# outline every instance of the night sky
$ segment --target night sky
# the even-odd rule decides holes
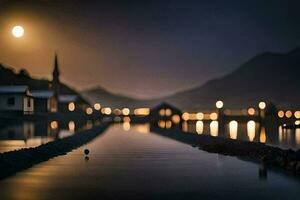
[[[0,0],[0,62],[11,66],[17,69],[25,68],[35,77],[44,77],[49,78],[53,67],[54,51],[58,52],[63,81],[80,90],[96,85],[100,85],[112,91],[143,98],[165,95],[201,84],[208,80],[228,73],[256,54],[266,51],[285,52],[297,47],[300,43],[300,0],[251,0],[247,1],[213,0],[205,1],[179,0],[149,1],[145,0],[127,1],[123,0],[117,1],[110,0],[104,1],[66,1]],[[25,29],[25,34],[23,38],[17,39],[11,36],[11,28],[15,25],[22,25]]]

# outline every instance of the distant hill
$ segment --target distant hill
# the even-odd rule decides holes
[[[35,78],[30,77],[29,73],[24,69],[22,69],[18,72],[17,72],[12,68],[5,66],[2,64],[0,64],[0,85],[27,85],[33,90],[45,90],[50,89],[51,83],[49,80],[43,79],[33,79]],[[60,88],[60,92],[63,94],[74,94],[78,95],[81,101],[86,102],[77,91],[62,83],[61,82]]]
[[[285,54],[273,53],[264,53],[254,57],[231,73],[218,79],[212,80],[201,86],[193,89],[177,93],[162,100],[170,102],[179,107],[189,110],[199,109],[211,107],[215,105],[216,100],[220,99],[224,101],[226,107],[233,108],[239,108],[253,105],[257,105],[257,102],[263,100],[272,102],[281,107],[300,107],[300,95],[299,91],[300,87],[300,48],[299,48]]]
[[[300,79],[300,47],[285,54],[275,53],[265,53],[255,56],[247,62],[243,64],[234,71],[223,77],[209,81],[203,85],[195,88],[177,93],[168,97],[152,100],[143,101],[121,95],[111,93],[100,87],[85,91],[83,95],[93,102],[97,101],[102,102],[106,105],[111,105],[115,107],[127,106],[131,107],[138,106],[152,106],[163,101],[171,103],[184,110],[196,110],[214,108],[215,102],[220,99],[224,101],[226,107],[231,108],[242,108],[256,105],[260,100],[270,101],[283,108],[300,108]]]
[[[147,106],[153,105],[152,101],[141,100],[133,98],[118,94],[113,93],[99,86],[83,91],[82,92],[83,97],[87,99],[89,102],[94,103],[98,102],[103,106],[108,106],[114,108],[119,108],[126,107],[133,108]]]

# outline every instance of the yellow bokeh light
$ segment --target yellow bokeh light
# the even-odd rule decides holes
[[[202,112],[198,112],[196,115],[197,120],[201,120],[204,119],[204,114]]]
[[[231,139],[237,139],[238,127],[238,122],[234,120],[233,120],[229,122],[229,135]]]
[[[126,122],[130,122],[131,121],[130,117],[127,116],[123,118],[123,121]]]
[[[75,128],[76,126],[74,121],[69,121],[68,126],[70,131],[73,132],[75,131]]]
[[[182,119],[186,121],[190,120],[189,119],[189,113],[185,112],[182,114]]]
[[[91,115],[93,113],[93,109],[89,107],[87,108],[86,109],[86,114]]]
[[[258,106],[259,106],[260,109],[265,109],[266,107],[266,103],[264,102],[260,102]]]
[[[210,114],[210,119],[213,120],[217,120],[218,118],[218,114],[214,112]]]
[[[248,110],[248,114],[251,115],[255,115],[255,109],[253,108],[249,108]]]
[[[101,108],[101,107],[100,103],[95,103],[94,106],[95,111],[96,110],[100,110]]]
[[[278,116],[279,118],[283,118],[285,114],[284,111],[280,110],[279,112],[278,110]]]
[[[23,27],[18,25],[16,26],[14,26],[12,30],[12,35],[17,38],[21,38],[24,34],[24,32],[25,32]]]
[[[52,121],[50,124],[51,129],[57,129],[58,127],[58,122],[56,121]]]
[[[101,113],[106,115],[110,115],[112,112],[111,108],[109,107],[105,107],[101,109]]]
[[[172,126],[172,121],[169,120],[165,122],[167,123],[165,124],[167,129],[171,128]]]
[[[72,112],[75,110],[75,103],[74,102],[70,102],[68,105],[68,110]]]
[[[165,110],[165,115],[167,116],[171,116],[172,114],[171,108],[170,110],[169,108]]]
[[[292,111],[289,110],[285,112],[285,116],[288,118],[291,118],[293,114],[292,115]]]
[[[180,121],[180,116],[178,115],[173,115],[172,118],[173,123],[178,124]]]
[[[128,115],[130,114],[130,109],[128,108],[123,108],[122,111],[123,115],[127,116]]]
[[[149,115],[150,113],[150,109],[148,108],[138,108],[134,110],[134,114],[137,115]]]
[[[166,122],[162,120],[161,119],[158,123],[158,126],[161,128],[165,128],[166,124]]]
[[[161,115],[159,116],[164,116],[166,112],[165,113],[165,109],[160,109],[159,114]]]
[[[220,100],[216,102],[216,107],[219,109],[223,108],[224,104],[222,100],[221,102]]]
[[[300,111],[295,111],[294,115],[296,119],[299,119],[300,117]]]

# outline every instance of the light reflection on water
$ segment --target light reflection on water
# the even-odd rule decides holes
[[[65,199],[97,199],[104,197],[111,196],[115,199],[130,198],[134,194],[135,199],[180,199],[210,199],[271,199],[296,199],[300,196],[299,182],[271,171],[260,165],[239,160],[237,158],[208,153],[148,131],[149,125],[131,125],[127,132],[123,128],[123,123],[111,127],[103,134],[88,144],[64,156],[60,156],[35,166],[32,168],[0,182],[0,190],[2,199],[55,199],[59,197]],[[90,150],[90,159],[86,161],[83,154],[85,147]],[[143,134],[147,130],[147,134]]]
[[[23,121],[9,124],[1,123],[0,121],[1,126],[0,131],[0,152],[4,152],[9,151],[25,148],[33,147],[41,145],[59,138],[67,137],[73,135],[77,131],[85,129],[90,129],[93,125],[94,122],[90,121],[83,122],[67,121],[58,121],[52,120],[54,121],[41,121],[37,122]]]
[[[229,130],[230,138],[233,139],[237,139],[238,127],[238,122],[234,120],[232,121],[230,121],[229,124]]]
[[[182,129],[185,132],[190,132],[200,134],[205,134],[213,136],[225,137],[233,139],[255,142],[265,143],[269,145],[276,146],[286,149],[291,148],[296,150],[300,148],[300,129],[292,130],[288,130],[284,129],[280,126],[275,124],[268,124],[262,125],[259,123],[252,120],[245,122],[239,122],[234,120],[229,122],[222,125],[216,121],[204,121],[188,122],[184,122]]]

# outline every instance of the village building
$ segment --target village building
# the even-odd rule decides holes
[[[36,91],[32,91],[32,96],[34,97],[35,113],[48,113],[57,112],[58,106],[57,100],[55,96],[54,97],[54,92],[49,90],[34,90]]]
[[[151,125],[152,126],[156,127],[169,129],[170,128],[180,128],[182,119],[181,118],[182,114],[181,110],[170,104],[166,103],[162,103],[157,106],[151,109],[150,112],[149,117]]]
[[[59,95],[58,98],[58,108],[59,112],[74,112],[74,111],[78,110],[78,103],[77,105],[78,96],[76,95]]]
[[[29,86],[21,85],[14,85],[10,86],[0,86],[0,112],[6,112],[22,114],[30,114],[34,113],[34,100],[32,95],[28,87]]]

